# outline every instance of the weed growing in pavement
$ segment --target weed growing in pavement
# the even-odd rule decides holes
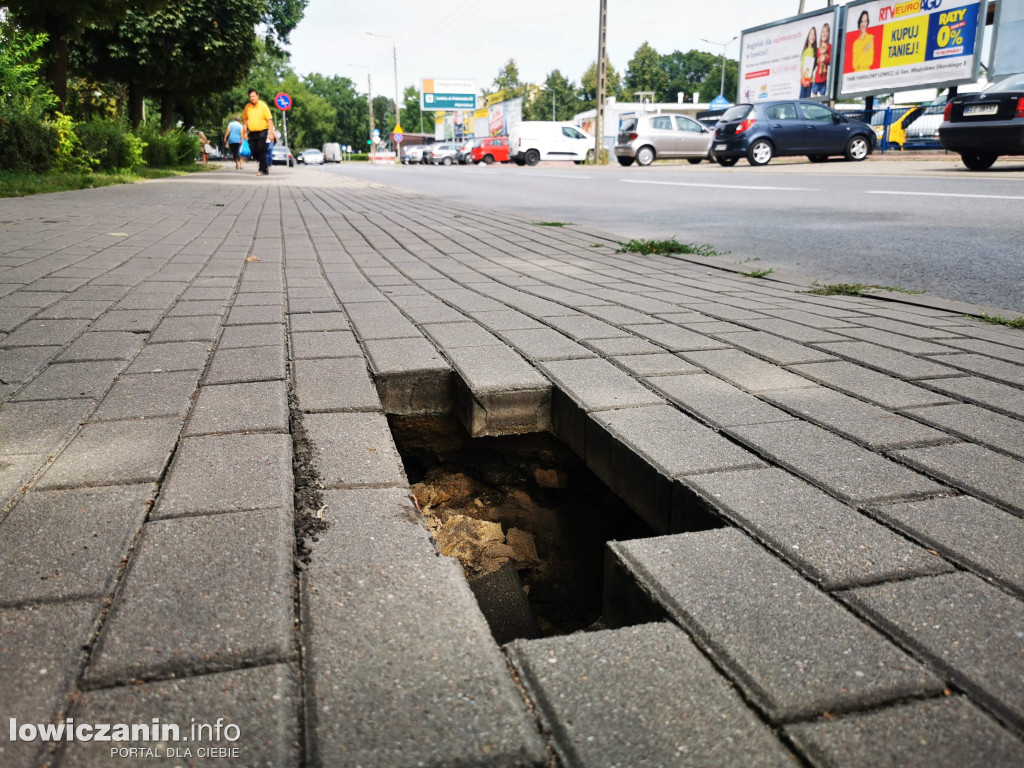
[[[556,227],[562,227],[572,225],[568,222],[548,221],[539,221],[537,222],[533,222],[535,226]]]
[[[695,255],[705,257],[711,257],[724,255],[729,252],[724,253],[717,251],[708,244],[695,244],[681,243],[673,237],[665,240],[635,239],[624,243],[620,242],[620,248],[617,252],[629,252],[647,255],[652,254],[664,255],[679,254]]]
[[[1001,325],[1017,329],[1024,329],[1024,316],[1011,319],[1002,317],[997,315],[989,315],[981,310],[978,317],[974,318],[986,323]]]
[[[751,257],[753,258],[748,258],[743,260],[738,263],[740,264],[744,264],[752,262],[756,262],[761,260],[760,257]]]
[[[739,271],[740,275],[752,278],[758,278],[765,277],[774,272],[774,268],[769,268],[765,269],[756,269],[749,271]]]
[[[178,176],[206,171],[200,166],[170,169],[141,167],[131,171],[123,170],[108,172],[76,171],[54,171],[42,174],[28,172],[6,171],[0,172],[0,198],[25,196],[34,194],[94,188]]]
[[[846,283],[826,284],[815,282],[813,287],[806,293],[827,296],[837,295],[852,296],[863,296],[879,291],[885,291],[908,294],[925,294],[924,290],[907,289],[896,286],[888,286],[857,283]]]

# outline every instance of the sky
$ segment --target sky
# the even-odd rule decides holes
[[[405,0],[367,3],[310,0],[303,20],[290,35],[291,67],[302,77],[312,72],[349,77],[364,92],[369,72],[374,94],[395,97],[393,46],[396,51],[400,91],[424,78],[477,80],[478,87],[488,87],[509,58],[516,60],[521,80],[539,84],[556,68],[578,85],[584,72],[597,57],[599,2],[595,0],[456,0],[443,10],[435,4]],[[723,47],[702,42],[701,37],[724,44],[744,29],[797,15],[800,0],[607,0],[607,49],[610,64],[622,75],[637,48],[646,40],[661,54],[698,49],[721,55]],[[805,12],[827,7],[827,0],[805,0]],[[738,39],[725,48],[730,59],[738,56]],[[388,37],[370,37],[367,32]]]

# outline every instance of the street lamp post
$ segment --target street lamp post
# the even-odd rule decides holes
[[[712,45],[721,45],[723,49],[721,63],[722,72],[720,88],[720,93],[719,95],[724,97],[725,64],[725,55],[727,46],[738,39],[738,34],[725,43],[719,43],[702,38],[701,40]]]
[[[386,35],[369,32],[365,32],[369,36],[377,37],[387,39],[392,41],[393,49],[394,74],[395,84],[395,101],[396,123],[397,128],[401,126],[400,115],[400,105],[398,97],[399,93],[399,83],[397,73],[397,52],[396,43],[394,38]],[[396,147],[396,158],[398,154],[397,145]]]
[[[375,146],[373,142],[374,122],[371,75],[368,67],[357,64],[345,64],[348,66],[366,69],[368,82],[368,112],[370,136],[370,150],[371,164],[373,163],[375,155]]]

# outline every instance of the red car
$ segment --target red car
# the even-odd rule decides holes
[[[479,145],[473,148],[470,155],[471,161],[475,164],[482,163],[489,165],[496,161],[506,163],[509,161],[509,146],[507,137],[494,137],[492,138],[485,138],[480,141]]]

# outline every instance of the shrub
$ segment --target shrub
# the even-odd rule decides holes
[[[118,122],[95,119],[89,122],[78,125],[76,131],[87,156],[93,160],[96,169],[108,171],[120,169],[130,169],[144,164],[143,151],[144,141],[128,131],[124,125]]]
[[[56,155],[54,165],[60,171],[72,172],[87,171],[91,170],[93,163],[85,151],[75,129],[75,124],[71,117],[60,112],[56,112],[52,124],[57,133]]]
[[[167,134],[161,134],[154,129],[145,127],[140,130],[139,138],[145,143],[142,152],[146,164],[150,167],[173,167],[193,164],[199,151],[199,140],[181,131],[173,131]]]
[[[24,171],[42,173],[50,170],[54,163],[58,138],[56,128],[48,123],[43,122],[39,118],[23,112],[10,112],[6,114],[0,113],[0,170]]]

